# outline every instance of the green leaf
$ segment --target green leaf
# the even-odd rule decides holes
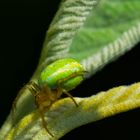
[[[135,46],[140,40],[140,17],[139,19],[140,10],[139,12],[140,6],[140,1],[134,0],[133,1],[129,0],[122,1],[110,0],[106,0],[104,1],[100,1],[100,3],[96,9],[92,10],[91,14],[90,15],[87,19],[84,25],[78,32],[73,40],[72,44],[71,44],[69,52],[71,57],[73,57],[80,61],[84,65],[88,72],[88,76],[90,76],[107,64],[120,56]]]
[[[34,112],[29,115],[26,116],[11,130],[5,139],[6,140],[30,139],[37,140],[56,140],[58,139],[67,133],[71,130],[82,125],[102,119],[128,110],[140,107],[140,83],[138,83],[128,86],[121,86],[113,88],[107,91],[101,92],[96,95],[90,97],[84,98],[75,98],[79,105],[80,106],[76,107],[75,106],[72,101],[68,98],[63,99],[56,102],[52,107],[46,114],[46,119],[48,123],[48,127],[51,132],[54,136],[54,137],[50,136],[43,127],[41,129],[40,127],[40,123],[41,123],[37,112]]]
[[[81,1],[76,1],[67,1],[61,6],[48,31],[47,34],[44,45],[44,49],[42,51],[42,56],[40,60],[40,64],[45,61],[45,65],[60,58],[67,57],[72,57],[76,59],[82,63],[87,70],[88,72],[87,78],[110,62],[114,60],[135,46],[139,42],[140,38],[140,17],[139,19],[140,11],[140,1],[136,0],[131,1],[131,0],[120,1],[112,0],[101,0],[98,4],[95,0]]]

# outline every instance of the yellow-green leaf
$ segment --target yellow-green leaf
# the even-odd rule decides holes
[[[76,107],[75,106],[72,101],[68,98],[62,99],[56,102],[46,114],[45,120],[46,119],[47,120],[49,129],[54,136],[54,137],[50,136],[46,131],[41,125],[40,119],[38,114],[37,111],[32,113],[31,114],[26,116],[14,127],[12,129],[6,137],[5,140],[31,139],[36,140],[56,140],[58,139],[73,129],[82,125],[102,119],[128,110],[140,107],[140,83],[136,83],[129,86],[121,86],[113,88],[107,91],[101,92],[96,95],[90,97],[84,98],[75,98],[79,105],[80,106]]]

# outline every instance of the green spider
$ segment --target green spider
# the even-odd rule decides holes
[[[63,93],[70,97],[75,104],[77,106],[78,106],[77,102],[75,100],[72,95],[67,91],[69,91],[73,89],[82,82],[84,78],[83,78],[85,71],[82,65],[75,60],[71,58],[63,58],[65,59],[60,59],[54,62],[49,65],[42,71],[38,80],[37,83],[36,83],[32,81],[29,82],[26,87],[29,89],[35,98],[35,103],[39,111],[41,119],[42,119],[42,124],[43,126],[50,135],[53,136],[49,131],[44,117],[44,113],[48,110],[49,110],[52,104],[60,98]]]

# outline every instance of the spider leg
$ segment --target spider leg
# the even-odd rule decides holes
[[[65,78],[59,80],[58,79],[57,84],[59,88],[61,83],[70,79],[76,76],[83,76],[83,73],[86,71],[81,71],[83,72],[76,72],[72,74]]]
[[[39,87],[35,82],[31,81],[29,82],[22,88],[21,89],[17,95],[15,99],[12,104],[12,111],[13,121],[14,119],[16,108],[17,103],[22,94],[24,94],[24,92],[27,88],[35,97],[35,93],[40,90]]]
[[[78,106],[78,104],[71,94],[65,90],[63,90],[64,95],[65,94],[72,99],[72,100],[76,106],[77,108]]]
[[[45,119],[45,112],[47,112],[50,108],[55,100],[53,101],[52,95],[52,91],[47,87],[43,87],[45,88],[42,88],[42,90],[34,95],[35,94],[33,94],[35,98],[35,103],[39,113],[42,123],[43,128],[53,137],[53,135],[49,130],[47,127],[47,123]]]
[[[59,88],[60,90],[61,88],[61,83],[70,79],[74,77],[80,75],[78,76],[83,76],[83,73],[86,71],[81,71],[83,72],[76,72],[72,74],[68,77],[61,79],[58,81],[57,80],[57,84]],[[76,106],[77,108],[78,106],[78,104],[71,94],[64,89],[62,90],[64,94],[65,94],[72,99],[72,100]]]
[[[44,109],[43,112],[40,108],[39,111],[39,112],[42,122],[43,129],[44,127],[46,131],[53,137],[53,135],[49,130],[47,127],[47,123],[44,116],[46,116],[44,114]],[[47,107],[47,109],[45,109],[45,111],[49,110],[49,109],[51,106],[51,105]]]
[[[17,102],[23,93],[24,89],[24,86],[19,92],[14,100],[12,104],[12,113],[13,115],[11,116],[14,116],[16,110],[16,106]]]

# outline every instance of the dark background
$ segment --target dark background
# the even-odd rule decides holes
[[[28,82],[28,81],[36,67],[39,57],[46,31],[57,9],[60,0],[38,0],[34,1],[20,0],[19,2],[15,0],[11,1],[4,1],[0,1],[0,124],[2,125],[8,114],[12,103],[17,93],[24,83]],[[140,71],[139,63],[140,55],[139,56],[140,48],[140,44],[137,44],[135,48],[119,59],[115,62],[108,65],[101,71],[99,72],[91,78],[83,82],[76,90],[72,91],[74,96],[79,96],[83,97],[92,95],[90,93],[96,93],[102,90],[106,90],[113,87],[125,84],[125,85],[140,81],[139,71]],[[62,138],[63,140],[83,138],[88,136],[90,140],[91,139],[98,139],[102,138],[107,139],[112,139],[111,135],[114,135],[116,139],[136,139],[139,135],[136,130],[140,130],[140,109],[136,109],[131,111],[124,113],[93,123],[83,126],[72,131],[68,134]]]

